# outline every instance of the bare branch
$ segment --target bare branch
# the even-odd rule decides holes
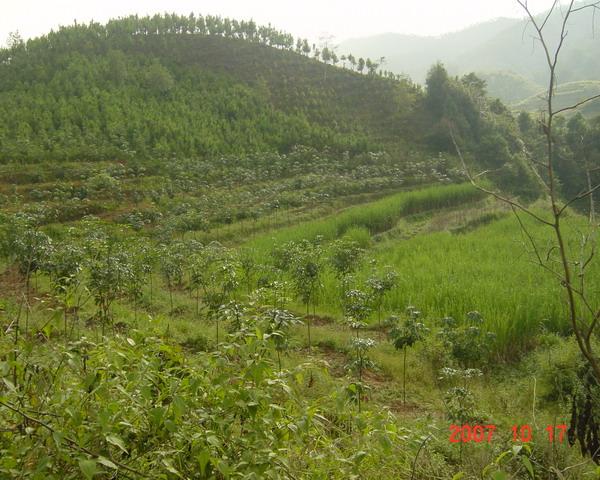
[[[558,212],[558,216],[561,216],[567,208],[575,202],[579,200],[583,199],[591,195],[596,191],[600,189],[600,184],[597,185],[591,189],[581,193],[574,197],[565,204]]]
[[[555,50],[554,56],[554,60],[552,65],[554,74],[554,68],[555,68],[558,61],[558,58],[563,46],[565,38],[566,38],[568,33],[566,30],[566,26],[572,10],[574,0],[571,0],[568,7],[567,11],[563,17],[563,22],[562,20],[559,42]],[[549,112],[550,116],[556,113],[554,112]]]
[[[530,20],[535,29],[538,34],[538,38],[541,43],[545,53],[547,62],[550,67],[552,64],[549,50],[543,38],[543,34],[530,10],[528,9],[527,1],[523,0],[517,0],[517,3],[522,6]]]
[[[554,2],[543,21],[540,27],[540,30],[544,30],[543,29],[551,16],[558,2],[558,0],[555,0]]]
[[[598,99],[600,99],[600,94],[599,94],[587,98],[573,105],[559,109],[554,112],[553,111],[553,115],[557,115],[563,112],[576,109],[585,104],[591,101]]]
[[[472,185],[479,190],[492,196],[497,199],[502,201],[524,212],[534,218],[541,223],[554,228],[554,224],[542,218],[521,204],[493,191],[479,185],[471,174],[467,166],[461,151],[457,143],[452,129],[450,127],[450,135],[455,148],[463,167],[464,172]]]
[[[588,8],[591,8],[600,10],[600,1],[596,1],[596,2],[578,7],[572,9],[571,12],[573,13],[584,10]]]
[[[543,260],[539,252],[539,250],[532,235],[531,235],[529,231],[524,224],[515,206],[511,206],[513,213],[517,219],[521,229],[524,234],[527,238],[533,249],[535,255],[537,259],[537,264],[555,276],[560,280],[562,280],[562,276],[557,272],[548,266]]]
[[[549,185],[545,181],[539,172],[535,167],[536,165],[543,168],[546,165],[532,157],[531,153],[525,148],[524,153],[527,160],[530,164],[530,168],[533,173],[542,186],[547,190],[549,190]]]
[[[596,315],[590,325],[583,326],[578,315],[577,301],[576,296],[580,296],[584,303],[588,304],[583,291],[575,288],[572,283],[573,273],[566,242],[561,226],[561,216],[568,204],[560,208],[556,185],[555,174],[553,165],[554,153],[554,141],[552,137],[553,118],[560,112],[576,108],[594,99],[591,97],[573,106],[554,111],[553,106],[556,81],[555,75],[560,54],[567,36],[567,23],[571,14],[582,9],[600,5],[600,0],[586,6],[573,8],[574,0],[570,0],[563,16],[558,43],[551,53],[546,39],[543,30],[555,7],[556,2],[541,24],[538,23],[529,8],[526,0],[517,0],[528,16],[538,35],[539,40],[543,47],[549,72],[546,102],[547,122],[543,123],[546,145],[545,166],[548,176],[548,191],[550,198],[553,221],[552,226],[554,230],[560,262],[562,266],[561,285],[566,289],[569,311],[569,319],[580,351],[589,363],[597,380],[600,381],[600,359],[596,356],[590,343],[591,332],[596,328],[600,314]],[[588,184],[588,190],[592,190]]]

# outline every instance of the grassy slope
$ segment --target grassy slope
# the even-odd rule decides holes
[[[600,94],[600,80],[587,80],[583,81],[570,82],[559,85],[556,92],[554,106],[555,110],[576,104],[581,101],[589,97]],[[544,109],[544,99],[545,91],[540,92],[531,96],[520,102],[512,105],[512,110],[519,111],[538,112]],[[591,118],[600,114],[600,101],[596,100],[585,105],[578,110],[584,115]],[[573,112],[566,112],[567,116]]]
[[[391,266],[400,274],[399,283],[384,302],[384,315],[402,313],[407,305],[416,305],[432,321],[437,322],[445,316],[452,316],[461,321],[469,311],[476,310],[483,314],[487,328],[497,336],[494,351],[506,359],[533,349],[541,329],[564,333],[570,331],[565,319],[564,301],[559,285],[535,264],[516,220],[492,204],[481,203],[481,195],[468,185],[455,185],[397,194],[364,206],[355,206],[323,219],[306,222],[257,237],[245,245],[259,251],[260,261],[267,262],[269,253],[274,246],[304,238],[313,239],[319,235],[327,242],[345,235],[369,246],[367,256],[375,262],[362,267],[355,277],[357,286],[385,266]],[[324,288],[319,297],[319,310],[330,317],[341,318],[339,281],[328,271],[323,278]],[[568,223],[573,252],[577,252],[577,228],[583,228],[585,223],[581,217],[573,216]],[[542,226],[526,223],[542,246],[547,244],[550,238]],[[600,285],[591,274],[589,289],[598,289]]]
[[[264,256],[275,243],[279,244],[304,239],[314,240],[319,235],[326,241],[331,241],[343,235],[351,228],[365,228],[371,236],[393,228],[400,218],[414,213],[459,205],[481,198],[481,193],[473,189],[470,185],[461,184],[446,186],[435,186],[420,190],[395,194],[369,204],[352,207],[337,214],[326,218],[304,223],[277,231],[271,235],[255,238],[247,246],[257,250]]]

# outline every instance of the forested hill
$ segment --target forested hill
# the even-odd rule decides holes
[[[7,49],[0,50],[0,161],[33,161],[57,159],[93,160],[136,157],[141,158],[196,157],[264,151],[285,152],[298,143],[319,148],[326,146],[350,152],[381,148],[410,137],[411,114],[421,92],[409,80],[378,75],[376,63],[350,57],[349,68],[339,68],[333,65],[341,60],[332,52],[320,50],[270,27],[258,27],[252,22],[238,22],[216,17],[181,17],[167,15],[144,18],[132,17],[112,21],[107,24],[74,25],[26,42],[14,39]]]

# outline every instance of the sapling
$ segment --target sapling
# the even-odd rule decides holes
[[[128,294],[133,301],[134,305],[134,319],[137,323],[138,313],[138,306],[143,294],[143,290],[144,280],[150,267],[149,266],[146,255],[146,250],[141,248],[140,246],[136,246],[129,252],[130,256],[130,265],[129,274],[126,280],[125,288]]]
[[[265,280],[260,282],[260,287],[255,290],[248,296],[251,302],[254,304],[262,306],[269,306],[276,309],[284,310],[290,300],[287,294],[289,287],[288,282],[276,280],[270,281]]]
[[[238,259],[243,283],[246,285],[247,294],[251,292],[260,267],[255,257],[255,251],[250,249],[245,248],[240,250],[238,253]]]
[[[242,329],[247,319],[246,312],[246,306],[240,303],[233,301],[229,301],[228,303],[220,305],[218,309],[217,316],[220,321],[227,321],[229,324],[229,328],[230,332],[235,332]]]
[[[374,366],[373,362],[368,358],[368,353],[375,345],[375,341],[370,338],[362,338],[358,337],[352,339],[351,343],[351,347],[356,353],[355,359],[349,366],[349,368],[356,371],[358,376],[358,381],[353,384],[356,390],[356,396],[358,408],[358,411],[361,412],[361,398],[365,387],[363,383],[363,373],[364,369]]]
[[[476,410],[476,403],[475,398],[472,392],[468,387],[468,381],[482,375],[481,371],[477,369],[456,369],[448,367],[443,367],[440,372],[440,380],[448,380],[455,384],[445,392],[444,401],[447,411],[448,418],[451,422],[461,425],[480,422],[480,416]],[[460,442],[460,457],[462,462],[462,456],[463,442]]]
[[[291,254],[289,258],[290,264],[289,266],[295,288],[306,308],[306,316],[308,343],[308,349],[311,350],[311,320],[309,316],[311,302],[313,306],[313,314],[316,301],[316,297],[318,289],[321,285],[321,279],[323,267],[322,262],[322,256],[323,252],[320,243],[320,239],[318,238],[313,242],[303,240],[296,244],[290,246]]]
[[[349,287],[351,275],[356,271],[363,259],[364,249],[360,248],[358,242],[346,239],[338,239],[331,244],[329,251],[329,262],[335,275],[339,282],[341,293],[341,297]]]
[[[102,324],[102,335],[104,335],[106,326],[110,319],[110,311],[112,303],[121,295],[125,289],[127,280],[130,275],[130,260],[125,250],[112,239],[97,241],[92,248],[94,254],[89,260],[88,270],[89,274],[88,286],[93,296],[98,309],[98,313]]]
[[[300,320],[289,311],[274,308],[266,311],[265,314],[265,318],[268,323],[266,331],[267,336],[265,337],[272,339],[275,346],[278,362],[278,367],[280,372],[282,371],[281,352],[287,350],[289,343],[289,330],[294,325],[300,323]]]
[[[456,369],[448,367],[443,367],[440,372],[440,380],[448,380],[453,383],[453,386],[447,390],[444,396],[444,402],[446,406],[449,420],[461,425],[476,421],[480,419],[476,411],[476,403],[472,392],[468,386],[468,381],[481,376],[482,374],[481,370],[472,368],[464,369]]]
[[[175,285],[179,285],[183,280],[184,271],[183,266],[185,260],[185,256],[182,250],[182,243],[173,243],[171,244],[162,246],[160,254],[160,271],[166,283],[169,292],[170,308],[170,315],[172,316],[174,311],[173,296],[173,292]]]
[[[367,326],[366,322],[372,310],[371,305],[371,298],[368,293],[358,289],[352,289],[347,291],[346,290],[343,300],[343,309],[346,322],[351,329],[355,330],[357,338],[360,338],[359,331]]]
[[[405,320],[402,324],[397,324],[393,326],[389,333],[390,338],[395,348],[403,351],[403,403],[406,404],[406,376],[407,370],[406,365],[407,353],[407,349],[423,339],[428,330],[423,323],[418,320],[421,314],[416,308],[409,306],[407,309],[407,316]]]
[[[230,251],[218,243],[215,242],[208,245],[197,252],[193,259],[192,278],[196,288],[200,287],[203,292],[203,301],[207,308],[209,318],[214,319],[216,323],[216,342],[219,343],[219,338],[220,320],[219,309],[224,305],[231,300],[232,295],[239,284],[238,279],[237,265]]]
[[[45,259],[52,249],[52,243],[49,237],[35,227],[35,220],[32,216],[14,215],[6,218],[7,222],[2,232],[1,250],[10,263],[15,262],[24,280],[25,290],[24,296],[26,300],[25,309],[25,333],[28,329],[30,300],[30,282],[32,277],[41,267]]]
[[[82,297],[80,292],[82,285],[82,274],[84,263],[84,253],[82,249],[71,243],[64,242],[58,244],[53,248],[51,253],[44,261],[43,268],[49,275],[52,287],[56,295],[62,304],[64,327],[64,333],[66,338],[68,331],[68,314],[70,310],[79,308]]]
[[[473,367],[480,366],[496,337],[493,332],[486,331],[482,328],[484,320],[481,314],[476,311],[467,312],[465,324],[459,326],[457,322],[453,317],[445,317],[442,321],[442,327],[438,334],[441,338],[444,344],[450,351],[452,355],[462,367]]]
[[[139,262],[142,272],[148,283],[149,289],[149,301],[153,303],[153,274],[159,259],[159,250],[153,245],[147,243],[143,243],[138,246],[137,251]]]
[[[380,331],[382,326],[381,321],[381,317],[383,305],[386,296],[394,287],[396,285],[398,274],[387,266],[385,273],[380,276],[373,276],[368,279],[366,283],[370,291],[374,308],[377,312],[378,324]]]

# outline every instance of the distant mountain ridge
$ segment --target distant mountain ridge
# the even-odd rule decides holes
[[[433,63],[439,60],[447,63],[449,59],[454,58],[454,51],[467,49],[474,41],[488,40],[519,21],[511,19],[503,18],[473,26],[461,31],[450,33],[435,37],[389,33],[344,41],[340,46],[340,51],[349,51],[358,56],[369,56],[368,52],[373,53],[376,58],[385,56],[385,68],[395,72],[407,74],[416,82],[424,83],[427,72]]]
[[[416,82],[423,83],[429,67],[437,61],[443,62],[451,74],[460,75],[474,71],[487,81],[490,96],[497,97],[510,105],[516,105],[544,89],[548,73],[543,52],[533,39],[534,30],[525,20],[500,18],[472,26],[461,31],[450,33],[437,37],[421,37],[412,35],[386,34],[342,42],[339,50],[352,52],[356,55],[386,56],[385,68],[397,73],[407,74]],[[592,26],[591,16],[581,12],[573,15],[568,24],[568,34],[559,66],[558,81],[563,83],[600,80],[600,63],[597,58],[600,51],[600,36],[594,34],[599,22]],[[547,25],[546,32],[549,39],[558,39],[561,16],[556,10]]]

